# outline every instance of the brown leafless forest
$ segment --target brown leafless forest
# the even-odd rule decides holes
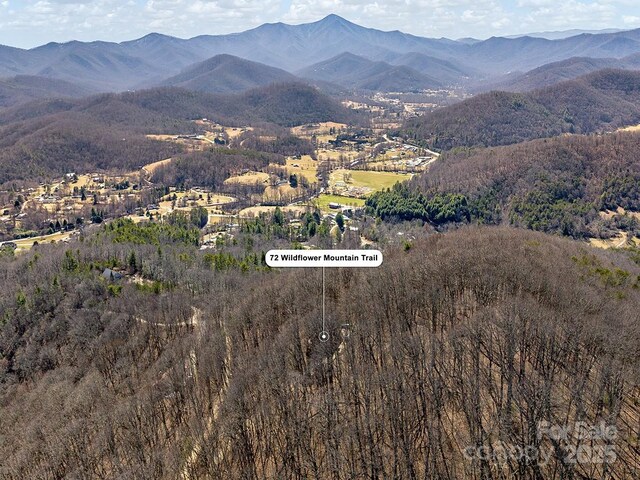
[[[387,252],[382,268],[328,271],[326,309],[332,340],[319,343],[321,274],[314,270],[254,270],[251,274],[214,265],[206,254],[179,242],[144,245],[110,242],[106,236],[90,237],[73,250],[48,245],[17,259],[3,258],[0,270],[0,406],[0,477],[8,479],[42,478],[273,479],[295,478],[340,479],[407,478],[444,479],[534,479],[637,478],[640,472],[638,436],[640,425],[638,346],[640,342],[638,268],[630,254],[594,250],[573,241],[527,231],[497,228],[468,228],[415,243],[411,248]],[[615,453],[615,462],[570,461],[577,446],[594,444],[586,440],[568,444],[538,435],[541,422],[564,426],[580,421],[616,427],[618,436],[598,445]],[[497,449],[500,444],[530,447],[550,456],[546,464],[539,459],[502,461],[467,459],[469,448]],[[128,270],[122,282],[110,283],[100,276],[105,265]]]

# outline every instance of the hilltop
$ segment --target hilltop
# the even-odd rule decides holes
[[[209,93],[234,93],[265,86],[275,83],[293,82],[298,80],[295,76],[283,70],[229,55],[218,55],[187,68],[179,74],[161,82],[159,86],[171,86]]]
[[[440,109],[419,118],[408,120],[403,127],[403,133],[412,139],[429,144],[434,148],[445,150],[457,147],[491,146],[511,144],[536,138],[550,137],[566,133],[590,133],[614,130],[622,126],[640,124],[640,72],[617,70],[602,70],[580,78],[526,93],[496,92],[485,93],[445,108]]]

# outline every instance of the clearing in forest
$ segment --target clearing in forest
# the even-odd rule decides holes
[[[248,185],[253,185],[257,183],[268,183],[270,177],[268,173],[262,172],[247,172],[247,173],[229,178],[224,181],[225,184],[236,183]]]
[[[347,186],[356,187],[364,187],[376,191],[386,189],[392,187],[395,183],[407,181],[413,176],[409,174],[390,172],[383,172],[359,170],[352,170],[340,169],[333,172],[330,177],[330,182],[332,187],[343,184]]]
[[[300,175],[307,179],[308,183],[314,183],[318,181],[316,177],[317,173],[318,162],[312,159],[310,155],[305,155],[298,159],[289,157],[286,161],[286,167],[292,175],[293,174]]]
[[[340,204],[341,205],[355,207],[362,207],[365,203],[364,199],[355,198],[328,194],[322,194],[316,199],[314,199],[314,204],[321,210],[326,212],[333,211],[329,206],[330,203]]]

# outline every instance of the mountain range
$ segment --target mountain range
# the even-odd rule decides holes
[[[300,25],[268,24],[237,34],[200,36],[189,39],[182,39],[154,33],[136,40],[119,43],[101,42],[87,42],[51,43],[29,50],[0,46],[0,77],[35,76],[71,82],[89,90],[118,91],[158,85],[182,85],[207,91],[220,92],[260,86],[271,80],[278,81],[289,77],[283,72],[309,75],[313,78],[331,78],[335,82],[337,73],[344,69],[339,65],[360,56],[371,64],[359,59],[349,81],[342,78],[340,84],[354,88],[377,89],[460,85],[471,80],[488,80],[515,72],[526,72],[552,62],[563,61],[573,57],[588,57],[596,59],[621,58],[640,52],[640,30],[591,34],[586,33],[555,40],[527,36],[515,38],[492,38],[482,41],[438,39],[425,38],[396,31],[386,32],[357,25],[335,15],[330,15],[320,21]],[[218,56],[224,54],[263,64],[281,71],[267,69]],[[350,57],[340,56],[349,53]]]
[[[618,33],[624,31],[623,29],[608,28],[610,29],[585,30],[577,29],[573,29],[557,31],[531,32],[531,33],[512,35],[507,36],[504,38],[519,38],[527,36],[537,38],[542,38],[550,40],[557,40],[571,37],[584,34],[595,34]]]

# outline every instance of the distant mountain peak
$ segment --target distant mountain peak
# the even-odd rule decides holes
[[[325,17],[320,21],[325,22],[336,22],[334,21],[342,22],[346,22],[346,20],[342,17],[336,14],[331,13]]]
[[[170,36],[156,32],[152,32],[140,38],[140,40],[150,39],[169,38],[175,38]]]
[[[332,26],[344,26],[348,27],[359,26],[359,25],[353,23],[338,15],[334,14],[330,14],[318,21],[314,23],[318,24]]]
[[[134,44],[138,45],[155,44],[161,42],[177,40],[178,38],[156,32],[152,32],[138,39],[123,43],[128,44]]]
[[[365,59],[369,61],[370,60],[365,57],[358,55],[354,54],[348,51],[343,51],[345,52],[340,53],[334,57],[328,60],[330,61],[334,61],[340,59],[340,60],[344,59],[351,60],[361,60]]]

